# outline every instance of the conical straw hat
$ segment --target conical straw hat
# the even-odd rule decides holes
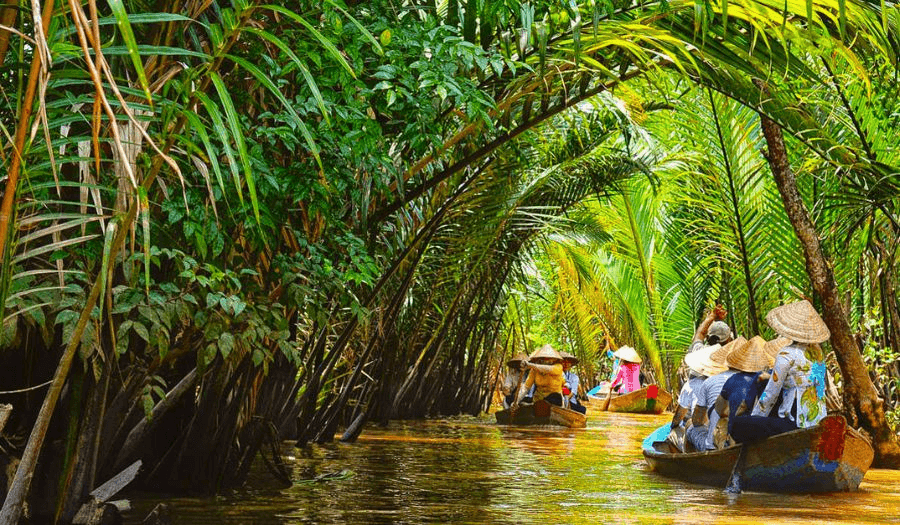
[[[720,349],[720,345],[716,344],[702,347],[695,351],[685,355],[684,360],[686,366],[698,374],[709,377],[717,374],[726,371],[726,367],[714,362],[710,357],[712,353]]]
[[[563,361],[567,361],[571,363],[573,365],[577,364],[579,361],[574,355],[564,351],[560,352],[560,354],[561,358],[562,356]]]
[[[742,336],[738,336],[737,338],[731,341],[714,352],[710,357],[712,361],[722,366],[727,366],[727,357],[730,352],[735,349],[738,348],[747,342],[746,338]]]
[[[775,308],[768,312],[766,319],[768,323],[779,335],[800,343],[821,343],[830,338],[830,331],[809,301],[803,300]]]
[[[540,348],[529,357],[529,361],[539,358],[553,359],[558,361],[562,361],[561,355],[548,344],[540,347]]]
[[[729,367],[744,372],[759,372],[768,368],[771,362],[769,357],[765,350],[766,341],[761,336],[755,336],[740,346],[735,348],[727,355],[726,362]]]
[[[641,357],[637,353],[635,349],[629,346],[621,346],[614,354],[614,356],[622,360],[634,363],[641,363],[642,361]]]
[[[520,352],[512,358],[505,363],[509,366],[513,366],[514,364],[518,364],[528,359],[528,356],[526,355],[522,352]]]
[[[790,339],[780,336],[779,336],[774,339],[767,342],[765,346],[765,351],[770,358],[774,361],[781,349],[783,348],[792,342]]]

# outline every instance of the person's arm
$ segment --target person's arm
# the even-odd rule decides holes
[[[534,379],[535,373],[529,373],[523,389],[522,387],[517,394],[516,404],[518,404],[526,395],[532,387],[534,383]]]
[[[708,330],[710,326],[714,320],[714,313],[710,312],[699,325],[693,337],[692,341],[694,342],[701,341],[705,340]]]
[[[692,416],[692,425],[698,427],[707,424],[708,420],[707,407],[697,404],[694,408]]]
[[[688,411],[687,407],[682,406],[679,404],[676,408],[671,424],[671,428],[676,428],[681,426],[683,420],[686,416]]]
[[[693,342],[702,341],[706,339],[707,333],[710,326],[715,320],[723,320],[727,313],[721,305],[717,305],[712,311],[710,311],[698,327],[693,338]]]
[[[754,406],[751,415],[756,416],[768,416],[779,398],[784,384],[785,379],[790,369],[791,363],[788,356],[783,354],[778,354],[772,374],[769,378],[765,388],[761,393]]]
[[[609,387],[609,391],[612,392],[614,387],[624,382],[625,376],[625,366],[619,366],[617,374],[612,382]]]
[[[716,401],[715,406],[715,410],[721,419],[723,417],[727,414],[728,404],[728,400],[721,395],[719,395]]]
[[[544,373],[552,373],[556,370],[553,368],[561,365],[549,365],[526,362],[527,366],[537,371]]]

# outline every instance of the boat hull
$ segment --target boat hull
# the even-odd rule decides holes
[[[756,443],[748,444],[741,486],[744,490],[783,493],[811,493],[852,491],[857,490],[874,457],[874,451],[868,440],[846,424],[846,420],[841,415],[827,416],[818,426],[777,435]],[[664,453],[662,444],[644,445],[644,456],[651,469],[667,476],[705,485],[725,487],[739,456],[741,445],[715,451],[688,453]]]
[[[508,409],[499,411],[495,413],[497,423],[507,425],[554,425],[572,428],[586,428],[586,416],[578,412],[539,401],[533,405],[522,405],[514,412]]]
[[[614,396],[610,399],[607,411],[614,412],[629,413],[652,414],[660,414],[666,410],[671,403],[672,399],[671,394],[655,385],[651,385],[633,392]],[[591,405],[602,407],[605,402],[605,398],[601,397],[596,397],[591,399]]]

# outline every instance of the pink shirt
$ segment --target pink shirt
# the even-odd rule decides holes
[[[619,393],[628,393],[641,389],[640,380],[640,364],[622,361],[617,374],[610,386],[611,391],[617,384],[622,383],[622,387]]]

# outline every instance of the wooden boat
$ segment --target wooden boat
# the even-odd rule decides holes
[[[576,411],[556,406],[541,400],[531,405],[521,405],[514,411],[507,409],[496,412],[495,416],[498,424],[523,425],[557,425],[572,428],[586,428],[586,416]]]
[[[672,400],[671,394],[655,385],[650,385],[639,390],[627,394],[615,395],[610,399],[607,411],[614,412],[656,414],[660,414],[667,409]],[[590,398],[591,406],[598,407],[600,410],[605,403],[605,394],[604,396]]]
[[[856,491],[874,457],[874,451],[869,441],[855,430],[848,427],[843,416],[831,415],[823,419],[817,426],[780,434],[759,442],[745,445],[747,448],[741,486],[744,490],[785,493],[808,493]],[[643,447],[644,456],[651,469],[664,475],[695,483],[725,488],[730,478],[742,445],[738,445],[715,451],[687,453],[674,453],[666,441],[652,441],[648,438]]]

